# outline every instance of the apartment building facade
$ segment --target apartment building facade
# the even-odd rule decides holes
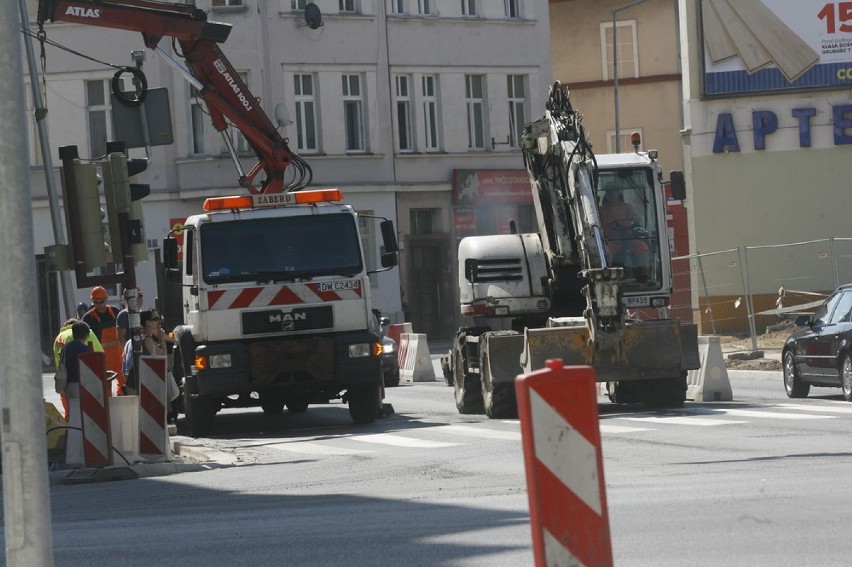
[[[314,0],[322,15],[322,26],[308,25],[304,0],[198,0],[194,5],[208,12],[209,19],[234,26],[222,49],[293,150],[311,164],[314,187],[339,187],[356,210],[394,219],[402,249],[399,269],[374,275],[372,295],[376,306],[396,321],[412,321],[416,332],[449,337],[457,324],[456,242],[464,233],[504,230],[507,218],[531,213],[523,200],[489,200],[470,196],[470,187],[478,187],[479,195],[517,193],[527,186],[518,144],[523,124],[542,111],[552,77],[547,0]],[[106,141],[114,138],[110,86],[115,69],[104,64],[133,65],[131,50],[145,52],[143,67],[150,88],[165,88],[170,103],[174,144],[130,149],[130,157],[149,156],[151,164],[141,179],[152,186],[152,194],[144,200],[145,235],[150,251],[158,249],[169,230],[200,208],[204,198],[239,193],[236,171],[221,135],[213,129],[198,94],[165,60],[144,47],[140,34],[60,22],[44,26],[49,39],[73,51],[47,46],[44,81],[37,81],[46,95],[54,180],[59,184],[57,151],[60,146],[77,145],[83,158],[103,156]],[[28,135],[37,251],[53,243],[48,196],[34,124]],[[237,148],[243,168],[250,169],[256,160],[239,132],[231,128],[226,133]],[[156,288],[152,261],[137,267],[141,287]],[[369,263],[380,257],[379,239],[368,232],[364,244]],[[167,37],[157,47],[180,59]],[[78,301],[87,299],[87,290],[77,290]],[[26,78],[30,108],[33,101]]]

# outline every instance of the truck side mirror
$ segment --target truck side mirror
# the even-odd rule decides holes
[[[676,170],[671,172],[670,181],[671,193],[673,200],[686,200],[684,173]]]
[[[383,268],[391,268],[397,265],[398,261],[397,253],[399,249],[392,220],[385,220],[380,223],[380,227],[383,241],[384,252],[381,256],[381,264]]]
[[[166,279],[171,283],[181,283],[181,271],[178,260],[178,246],[177,239],[171,236],[167,236],[163,242],[163,262],[166,274]]]

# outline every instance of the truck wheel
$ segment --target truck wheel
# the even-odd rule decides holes
[[[350,389],[347,394],[350,415],[354,423],[359,424],[365,424],[374,422],[381,408],[381,387],[378,385],[366,387]]]
[[[216,414],[221,406],[220,402],[216,399],[202,396],[191,398],[186,390],[184,392],[184,405],[186,412],[185,419],[189,436],[194,437],[198,437],[207,434],[212,428],[214,424]]]
[[[277,415],[282,413],[285,405],[285,398],[280,392],[264,392],[260,397],[260,404],[264,413],[270,415]]]
[[[291,395],[286,398],[286,407],[290,413],[303,413],[307,411],[309,404],[307,397],[300,395]]]
[[[481,414],[485,412],[482,389],[478,375],[465,373],[466,366],[464,358],[461,352],[457,348],[454,352],[453,370],[454,376],[454,389],[456,405],[460,414]]]

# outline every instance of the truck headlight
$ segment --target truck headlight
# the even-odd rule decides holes
[[[230,368],[232,365],[231,354],[217,354],[209,356],[208,364],[211,369],[218,368]]]
[[[388,354],[395,352],[397,346],[393,343],[387,343],[382,345],[382,349],[383,353]]]
[[[354,344],[349,344],[349,357],[354,358],[367,357],[371,355],[372,351],[370,343],[358,343]]]

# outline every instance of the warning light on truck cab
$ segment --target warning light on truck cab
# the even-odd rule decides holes
[[[214,211],[274,207],[297,204],[308,204],[337,201],[343,201],[341,189],[324,189],[322,190],[300,191],[284,193],[223,197],[206,199],[203,206],[204,210],[210,212]]]

